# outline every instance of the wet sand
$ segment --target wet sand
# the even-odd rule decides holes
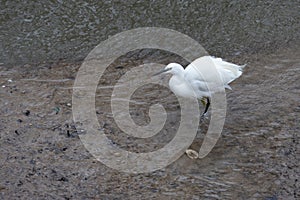
[[[233,91],[227,91],[228,110],[225,125],[220,139],[210,154],[203,159],[193,160],[184,155],[178,160],[164,169],[150,173],[137,175],[121,173],[107,167],[94,159],[81,142],[72,119],[71,97],[74,80],[81,63],[68,63],[62,62],[49,64],[27,65],[20,67],[11,67],[1,66],[0,87],[0,143],[1,149],[0,166],[0,199],[148,199],[296,199],[300,198],[299,174],[300,152],[299,148],[300,78],[300,52],[296,47],[269,54],[254,54],[228,58],[228,60],[239,64],[248,63],[243,76],[232,84]],[[160,147],[172,137],[167,134],[161,135],[149,144],[138,145],[131,141],[125,144],[126,139],[114,124],[108,112],[107,102],[103,101],[103,96],[96,99],[97,116],[107,135],[123,148],[135,151],[142,146],[148,146],[143,151]],[[165,128],[171,130],[176,127],[177,115],[181,110],[173,103],[169,108],[174,116]],[[192,147],[200,147],[207,126],[204,122],[200,128]],[[133,114],[139,123],[147,123],[147,116],[143,116],[143,109],[133,106]],[[112,66],[107,80],[113,80],[127,69]],[[162,94],[166,96],[171,95],[170,91],[164,89]],[[173,58],[165,58],[165,63]],[[111,84],[105,80],[101,84]]]

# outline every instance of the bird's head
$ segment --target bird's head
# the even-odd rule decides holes
[[[181,72],[185,70],[183,68],[180,64],[176,63],[171,63],[167,65],[164,69],[153,75],[153,76],[158,75],[162,73],[170,73],[174,75],[180,74],[183,73]]]

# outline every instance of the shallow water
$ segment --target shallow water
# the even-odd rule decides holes
[[[142,198],[167,199],[299,199],[299,82],[299,49],[291,49],[271,54],[255,54],[246,56],[234,62],[243,64],[246,59],[248,64],[242,77],[232,84],[233,91],[227,91],[228,108],[225,125],[220,139],[208,156],[203,159],[191,160],[185,155],[164,169],[150,173],[137,175],[121,173],[107,167],[94,159],[84,147],[79,138],[72,119],[71,102],[73,82],[80,64],[61,63],[44,65],[7,68],[1,67],[1,93],[1,116],[0,120],[1,148],[0,195],[2,199],[13,198],[94,199],[138,199]],[[172,138],[180,116],[179,108],[169,89],[156,87],[154,91],[151,85],[140,90],[132,97],[131,112],[133,119],[139,124],[148,124],[147,108],[156,99],[165,106],[170,115],[163,132],[153,138],[144,140],[126,137],[115,125],[110,112],[109,101],[110,85],[128,69],[141,61],[131,62],[132,56],[128,56],[127,62],[124,58],[110,66],[106,77],[99,82],[96,100],[96,108],[98,119],[108,137],[121,147],[130,151],[145,152],[160,148]],[[198,150],[202,142],[209,120],[200,125],[197,137],[191,147]],[[170,55],[155,58],[163,62],[179,59]],[[122,62],[124,68],[117,67],[118,62]]]

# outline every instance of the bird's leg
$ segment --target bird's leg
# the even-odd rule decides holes
[[[210,105],[210,102],[209,97],[206,97],[207,103],[206,101],[205,108],[205,109],[202,115],[201,116],[201,117],[205,116],[205,115],[207,112]],[[204,102],[204,98],[202,98],[201,100],[202,104]]]
[[[201,121],[205,118],[205,116],[208,110],[210,105],[210,101],[209,97],[205,97],[200,100],[201,102],[205,107],[205,109],[202,115],[201,116],[200,122]],[[185,153],[186,153],[188,157],[192,159],[196,159],[199,158],[199,153],[196,151],[191,149],[187,149]],[[205,103],[205,99],[207,100]]]

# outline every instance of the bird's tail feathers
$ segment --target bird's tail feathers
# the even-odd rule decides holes
[[[246,64],[242,65],[240,65],[240,69],[242,70],[248,65]]]

